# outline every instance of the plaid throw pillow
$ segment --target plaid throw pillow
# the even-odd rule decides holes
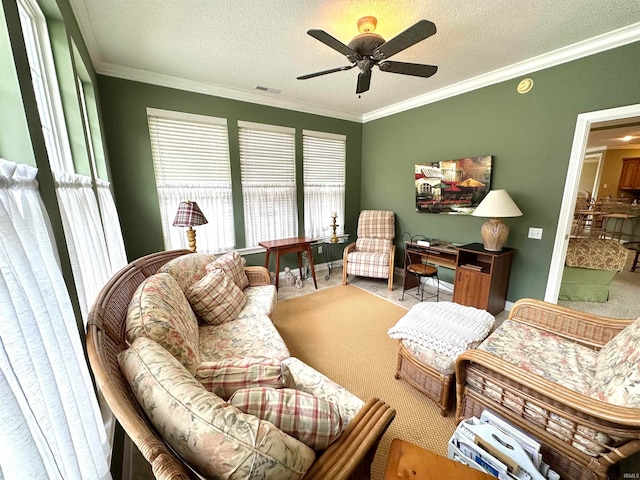
[[[217,268],[222,270],[230,277],[240,290],[244,290],[249,285],[249,281],[244,269],[244,262],[242,258],[236,251],[232,252],[229,252],[216,259],[216,260],[207,265],[207,272]]]
[[[219,269],[213,269],[203,278],[188,289],[185,294],[193,310],[203,322],[212,325],[219,325],[236,319],[244,306],[246,301],[245,295],[225,273]]]
[[[254,415],[262,420],[268,421],[284,432],[299,440],[315,450],[324,450],[342,434],[342,421],[337,408],[332,403],[301,391],[288,388],[281,389],[261,388],[247,388],[239,390],[229,399],[229,403],[246,413]]]
[[[261,387],[282,388],[294,386],[293,378],[288,367],[276,359],[264,358],[245,358],[241,359],[231,359],[214,362],[204,362],[199,365],[194,377],[209,391],[226,400],[238,390],[248,387]]]

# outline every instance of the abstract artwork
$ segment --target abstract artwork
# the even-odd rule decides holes
[[[416,211],[427,213],[470,215],[490,190],[492,160],[492,156],[488,155],[419,164],[415,164],[415,187]]]

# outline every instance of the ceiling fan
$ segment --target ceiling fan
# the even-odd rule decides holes
[[[378,34],[373,33],[377,24],[377,18],[369,16],[359,19],[357,23],[360,34],[355,37],[346,45],[324,31],[317,29],[308,30],[308,34],[342,54],[350,61],[351,65],[326,70],[297,77],[297,79],[302,80],[341,71],[349,70],[357,66],[360,70],[357,81],[356,94],[366,92],[370,87],[372,69],[376,64],[381,71],[427,78],[435,74],[438,68],[437,66],[393,61],[386,60],[391,56],[437,33],[435,24],[427,20],[421,20],[388,41]]]

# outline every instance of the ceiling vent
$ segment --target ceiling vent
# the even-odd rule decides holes
[[[255,84],[254,89],[271,93],[277,94],[281,93],[281,90],[267,87],[262,86],[258,85],[256,85]]]

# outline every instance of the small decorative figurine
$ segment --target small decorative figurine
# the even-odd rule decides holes
[[[294,286],[295,282],[295,280],[294,276],[289,267],[285,267],[284,269],[285,275],[285,281],[286,285],[290,287]]]
[[[300,276],[298,276],[297,278],[296,276],[295,286],[296,288],[301,289],[303,286],[303,282]]]

